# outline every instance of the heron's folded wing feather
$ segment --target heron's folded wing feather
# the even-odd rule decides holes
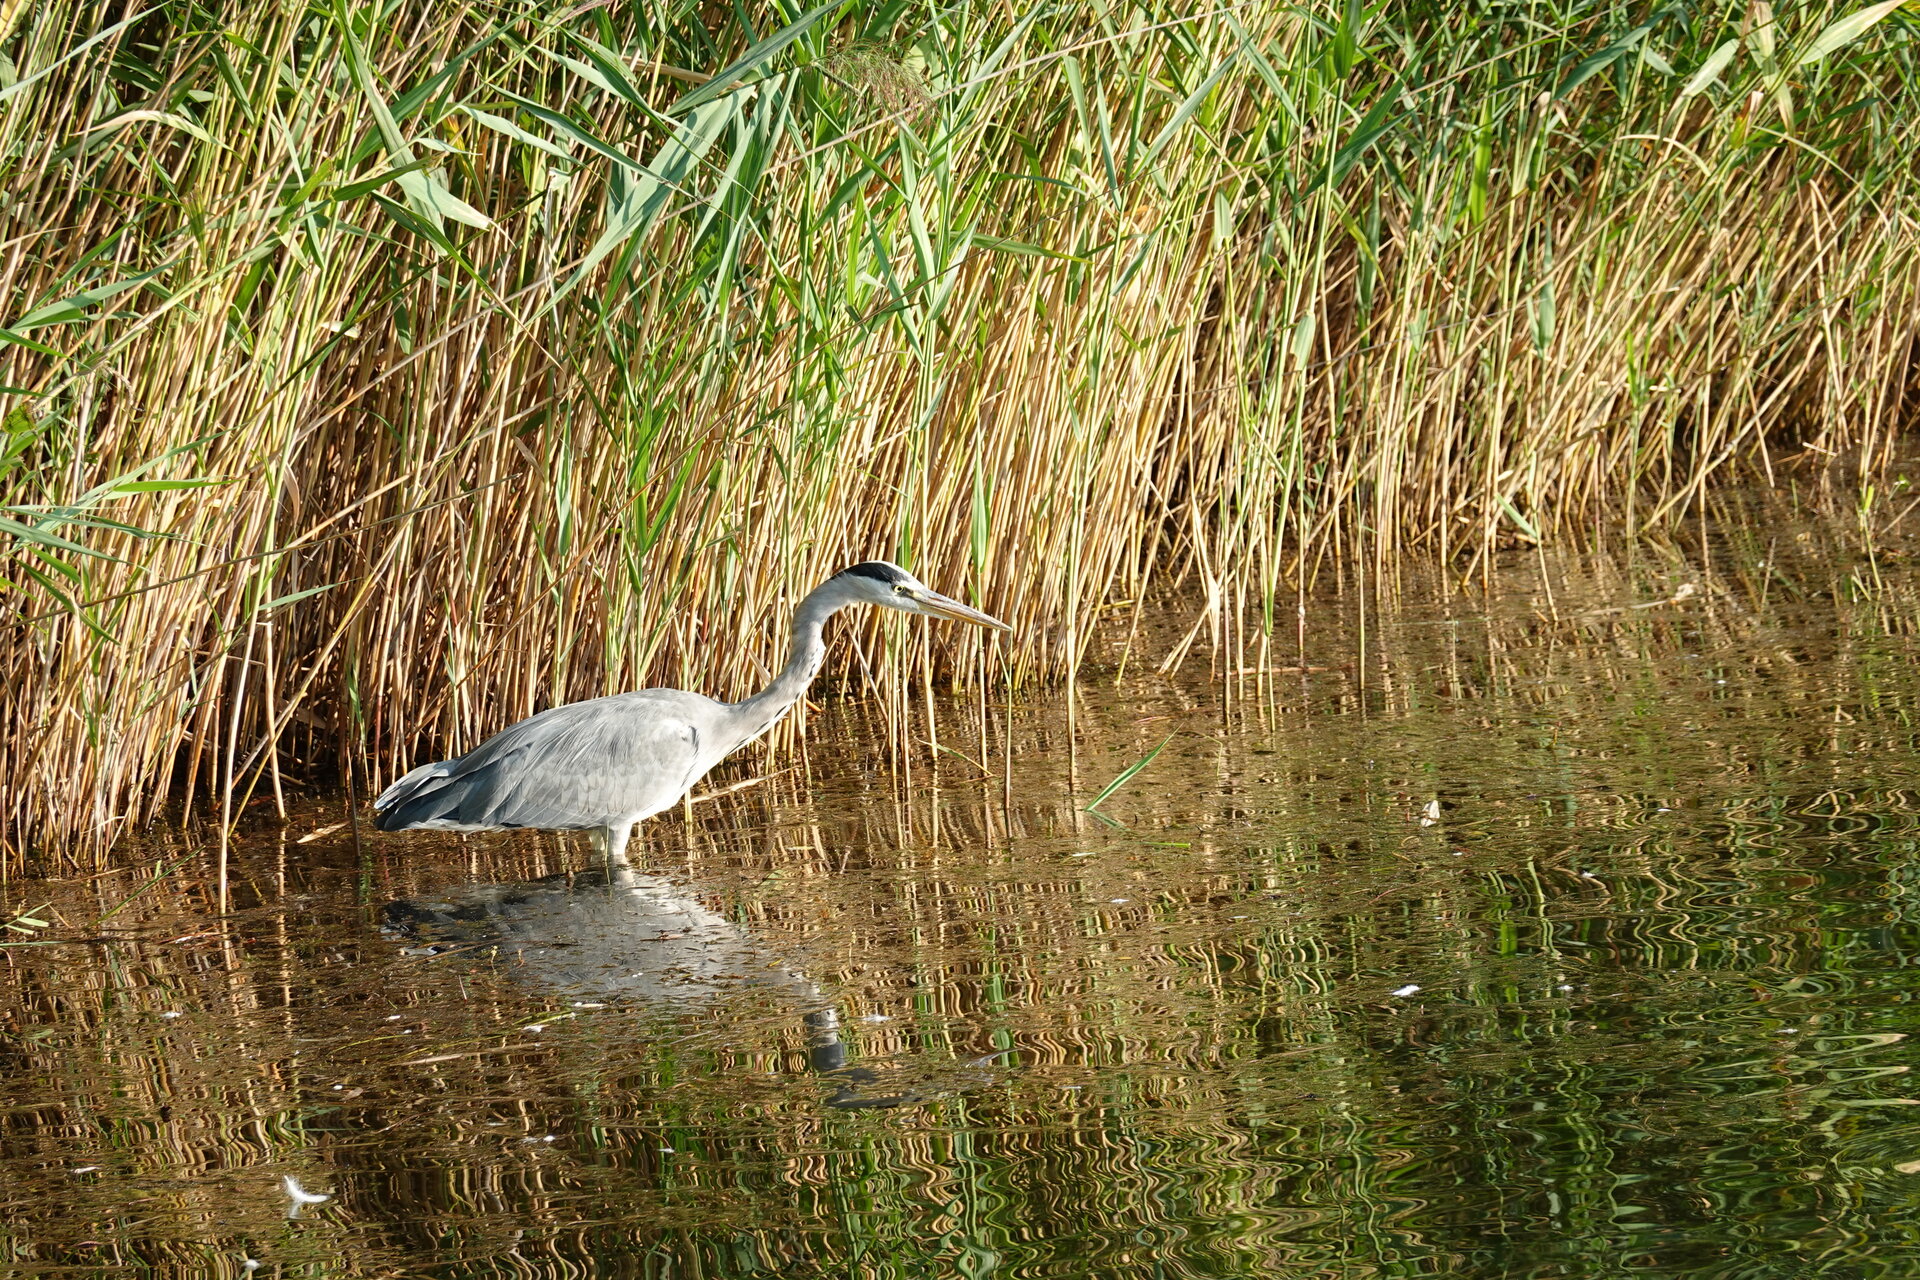
[[[670,806],[704,770],[700,765],[707,755],[702,738],[720,704],[678,690],[648,690],[563,705],[514,724],[449,766],[432,795],[434,813],[414,820],[453,821],[463,825],[570,829],[604,825],[623,818],[645,816]]]

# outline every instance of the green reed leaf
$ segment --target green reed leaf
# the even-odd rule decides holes
[[[1089,812],[1096,809],[1154,761],[1176,735],[1171,734],[1138,761],[1130,765],[1105,786],[1085,808]]]

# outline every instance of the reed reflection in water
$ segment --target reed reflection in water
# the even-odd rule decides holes
[[[15,1275],[118,1269],[234,1274],[245,1256],[283,1273],[724,1276],[1906,1276],[1920,1270],[1920,1129],[1910,1076],[1920,891],[1911,580],[1783,562],[1778,550],[1719,544],[1712,558],[1515,570],[1495,597],[1411,599],[1321,640],[1304,676],[1283,655],[1235,654],[1228,679],[1140,672],[1083,685],[1071,740],[1060,698],[937,708],[831,707],[816,719],[806,767],[660,822],[645,835],[644,874],[582,872],[592,855],[555,837],[295,842],[338,808],[243,838],[240,912],[214,921],[201,850],[158,846],[141,872],[8,887],[8,906],[49,903],[47,935],[1,952],[0,1241]],[[1165,751],[1091,820],[1085,800],[1170,734]],[[911,1104],[855,1110],[831,1105],[851,1063],[860,1095]],[[282,1177],[335,1198],[287,1219]],[[899,772],[879,745],[939,740]],[[836,1066],[807,1015],[837,1010]]]

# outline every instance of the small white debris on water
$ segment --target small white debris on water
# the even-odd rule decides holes
[[[289,1198],[290,1204],[287,1214],[288,1218],[297,1218],[305,1206],[323,1203],[331,1199],[331,1195],[308,1192],[295,1177],[288,1175],[282,1178],[283,1191]]]
[[[1440,802],[1436,799],[1428,802],[1422,812],[1419,822],[1421,826],[1432,826],[1440,820],[1442,812]]]
[[[98,1171],[106,1167],[102,1165],[85,1165],[73,1168],[70,1173],[77,1175]]]
[[[388,1015],[385,1020],[389,1022],[399,1021],[403,1019],[404,1015],[398,1014]]]
[[[1579,873],[1581,878],[1592,880],[1597,880],[1600,878],[1595,874],[1588,871],[1583,871]]]
[[[1235,915],[1230,917],[1233,920],[1245,920],[1251,917],[1244,915]]]
[[[885,1023],[892,1020],[890,1015],[876,1013],[872,1013],[862,1016],[861,1021],[868,1023]]]
[[[677,1154],[676,1149],[670,1146],[662,1146],[657,1149],[659,1153],[666,1154]]]
[[[336,1091],[344,1089],[344,1084],[336,1084],[330,1087]]]
[[[1396,997],[1405,997],[1413,995],[1422,989],[1420,985],[1416,984],[1407,984],[1392,991],[1390,994]]]
[[[528,1032],[535,1033],[543,1032],[545,1029],[545,1024],[530,1024],[523,1029]]]
[[[243,1270],[250,1273],[257,1270],[263,1265],[260,1260],[252,1258],[243,1258],[241,1263]]]
[[[1094,856],[1093,851],[1087,851],[1085,852],[1078,852],[1068,855],[1073,858],[1081,858]]]
[[[1574,990],[1574,987],[1570,984],[1564,984],[1556,987],[1556,990],[1565,992]]]
[[[1129,903],[1130,899],[1123,897],[1110,898],[1110,902],[1114,904],[1124,904]]]
[[[160,1014],[160,1017],[164,1019],[176,1019],[183,1016],[182,1012],[178,1011],[167,1011]]]
[[[576,1001],[572,1003],[572,1008],[583,1009],[597,1009],[605,1007],[604,1003],[600,1002],[582,1001]]]

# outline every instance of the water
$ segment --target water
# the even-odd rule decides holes
[[[125,872],[6,886],[7,912],[49,904],[0,956],[0,1265],[12,1274],[286,1275],[1101,1276],[1899,1277],[1920,1274],[1920,1100],[1911,1077],[1920,911],[1912,581],[1884,561],[1803,559],[1753,540],[1642,562],[1510,566],[1490,598],[1419,592],[1365,613],[1327,602],[1310,611],[1309,670],[1221,678],[1198,648],[1180,672],[1090,676],[1070,713],[1061,693],[935,709],[828,704],[803,754],[750,755],[715,784],[773,776],[648,827],[641,875],[608,878],[570,838],[308,835],[341,821],[337,800],[248,826],[237,849],[236,911],[217,920],[204,845],[155,843]],[[887,740],[934,734],[955,754],[914,747],[910,777],[891,766]],[[1165,750],[1090,816],[1084,803],[1164,740]],[[1292,643],[1235,655],[1227,667],[1295,665]],[[284,1179],[328,1200],[294,1206]]]

